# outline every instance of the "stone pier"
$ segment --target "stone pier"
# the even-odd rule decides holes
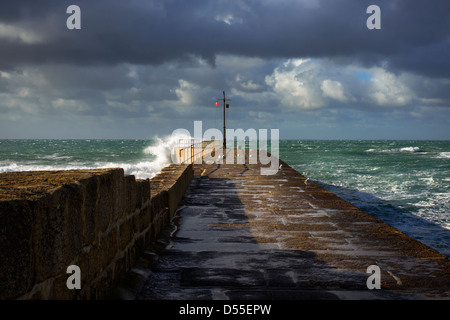
[[[154,263],[150,266],[146,280],[136,299],[192,300],[205,299],[396,299],[450,299],[450,262],[445,256],[408,236],[378,219],[359,210],[354,206],[314,183],[306,184],[305,177],[280,160],[283,168],[274,175],[260,175],[261,164],[250,164],[247,160],[246,164],[230,164],[194,165],[194,177],[184,198],[181,202],[171,232],[166,233],[166,247],[158,252]],[[367,272],[371,265],[379,268],[381,289],[368,289],[367,282],[372,273]]]

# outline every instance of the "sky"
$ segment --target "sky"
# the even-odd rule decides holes
[[[0,5],[0,139],[43,138],[69,138],[146,139],[165,136],[180,128],[193,132],[194,121],[203,121],[203,129],[222,128],[222,105],[215,107],[225,90],[231,108],[226,110],[227,128],[279,129],[281,139],[450,139],[450,0],[164,0],[103,0],[89,1],[22,0],[17,1],[2,1]],[[380,29],[369,29],[366,22],[373,14],[367,10],[373,4],[380,8]],[[67,21],[73,22],[73,12],[66,9],[72,4],[80,7],[80,29],[68,29]]]

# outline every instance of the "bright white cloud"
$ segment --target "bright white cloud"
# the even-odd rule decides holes
[[[302,110],[308,110],[328,108],[334,106],[333,101],[345,103],[345,106],[356,109],[376,106],[387,107],[396,107],[413,106],[415,102],[426,101],[418,96],[414,89],[409,87],[412,83],[416,87],[425,81],[422,77],[409,74],[394,74],[381,67],[367,68],[334,64],[321,60],[290,59],[274,69],[271,75],[266,76],[265,80],[272,92],[281,105]]]
[[[272,87],[273,91],[278,97],[283,105],[289,107],[303,109],[315,109],[323,107],[324,103],[316,85],[317,84],[316,77],[317,75],[314,69],[312,69],[308,59],[289,59],[281,66],[275,69],[273,73],[265,78],[266,84]]]
[[[401,79],[395,75],[381,68],[376,68],[373,73],[373,76],[370,80],[369,96],[377,105],[384,106],[403,106],[408,104],[412,101],[414,97],[414,93],[407,87]]]
[[[0,72],[0,77],[7,79],[10,79],[11,78],[11,74],[7,72],[1,71]]]
[[[331,80],[327,79],[327,80],[322,81],[321,87],[322,93],[323,91],[324,96],[343,102],[347,101],[348,99],[344,92],[344,88],[342,84],[338,81]]]
[[[192,105],[195,103],[196,99],[196,92],[200,90],[199,86],[196,85],[190,82],[180,78],[179,82],[179,86],[175,91],[175,92],[178,97],[181,104],[186,105]]]
[[[250,91],[256,91],[261,90],[262,86],[256,83],[252,80],[245,80],[241,75],[237,75],[236,78],[236,84],[242,88],[243,90]]]

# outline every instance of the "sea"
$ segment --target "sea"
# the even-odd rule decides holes
[[[450,258],[450,141],[364,140],[280,140],[279,145],[279,157],[299,172],[333,193],[364,211],[383,220],[408,235],[435,249]],[[139,179],[151,178],[172,162],[170,153],[180,137],[166,137],[149,140],[61,140],[0,140],[0,172],[47,170],[59,170],[122,167],[127,174],[135,175]]]

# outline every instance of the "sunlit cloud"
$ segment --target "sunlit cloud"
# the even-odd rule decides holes
[[[12,25],[0,23],[0,40],[18,41],[24,44],[38,44],[44,42],[44,35],[37,33],[32,30]]]

